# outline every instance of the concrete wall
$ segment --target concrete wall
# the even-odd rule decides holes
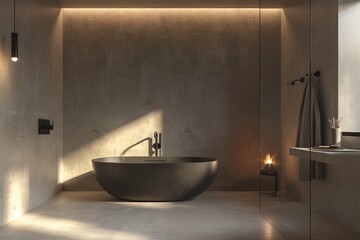
[[[321,117],[322,135],[322,144],[326,145],[330,143],[329,134],[329,118],[338,116],[338,90],[337,67],[338,60],[337,47],[337,0],[329,1],[318,0],[312,2],[311,9],[307,1],[298,0],[293,2],[293,6],[285,7],[282,22],[282,119],[282,158],[284,159],[282,167],[284,180],[282,183],[287,193],[291,195],[300,197],[299,193],[303,192],[301,186],[305,187],[308,184],[299,182],[298,159],[293,157],[289,156],[289,148],[296,145],[299,111],[305,84],[298,83],[294,86],[287,85],[286,82],[297,79],[305,74],[319,70],[321,71],[321,78],[312,77],[312,81],[318,85],[318,98]],[[311,14],[311,29],[310,26],[310,12]],[[311,32],[311,43],[310,40],[310,30]]]
[[[291,235],[291,239],[298,235],[296,239],[308,239],[310,234],[310,211],[311,207],[310,200],[311,192],[315,195],[310,181],[299,181],[299,159],[289,155],[289,148],[296,146],[300,110],[305,84],[297,83],[293,86],[286,83],[292,81],[317,70],[321,71],[321,79],[311,79],[318,82],[319,87],[318,91],[320,108],[322,120],[322,136],[324,143],[328,142],[328,126],[327,119],[337,115],[337,32],[336,23],[337,19],[336,4],[327,5],[327,1],[312,1],[312,6],[308,0],[297,0],[290,3],[283,10],[281,21],[281,164],[280,169],[281,191],[280,196],[289,198],[293,203],[290,212],[288,202],[280,201],[274,202],[274,199],[261,195],[260,204],[260,211],[284,236]],[[305,158],[300,161],[307,161]]]
[[[333,140],[330,137],[330,129],[328,119],[333,117],[338,118],[339,99],[338,94],[339,85],[338,82],[338,36],[338,0],[314,0],[312,3],[312,40],[312,60],[311,64],[312,72],[319,70],[321,71],[321,76],[319,79],[314,77],[313,80],[318,82],[318,90],[319,104],[321,116],[322,134],[322,145],[328,145],[333,144]]]
[[[360,19],[360,3],[356,1],[323,1],[318,0],[317,16],[322,16],[323,21],[319,20],[314,22],[314,26],[318,26],[318,30],[323,29],[322,35],[322,39],[316,39],[322,42],[323,53],[313,51],[314,57],[321,57],[323,64],[327,64],[326,72],[323,74],[332,73],[325,80],[329,90],[333,88],[328,94],[326,98],[329,107],[335,116],[337,115],[337,106],[339,111],[339,117],[343,120],[341,126],[344,131],[360,131],[359,123],[360,106],[358,103],[360,87],[358,77],[360,72],[359,63],[359,45],[360,35],[358,32],[358,23]],[[359,205],[360,193],[353,187],[359,185],[360,181],[359,173],[360,169],[360,163],[348,164],[345,161],[343,165],[326,164],[325,179],[321,181],[312,181],[312,213],[321,213],[324,217],[313,220],[313,233],[314,239],[320,239],[321,226],[329,219],[339,225],[344,226],[338,231],[338,235],[342,237],[351,232],[351,229],[360,234],[360,209]],[[360,149],[358,137],[343,137],[345,147]],[[337,225],[333,225],[333,229],[337,227]],[[338,101],[334,102],[336,98]]]
[[[281,16],[282,10],[279,9],[277,14],[269,14],[267,10],[261,10],[260,41],[260,126],[260,162],[259,167],[262,168],[266,165],[264,162],[266,154],[270,154],[274,161],[277,169],[279,170],[281,163],[280,144],[281,146],[281,58]],[[261,191],[270,191],[274,189],[274,181],[273,177],[265,176],[260,176],[260,182],[259,186]]]
[[[10,35],[13,30],[13,1],[3,0],[0,3],[0,150],[1,154],[0,163],[0,226],[14,219],[30,209],[50,198],[58,189],[58,178],[59,164],[62,154],[62,44],[62,15],[55,1],[45,0],[18,0],[16,8],[16,30],[19,35],[19,60],[16,64],[10,61]],[[49,136],[38,136],[37,131],[37,118],[47,118],[55,121],[55,130]]]
[[[97,157],[125,155],[149,155],[148,138],[153,137],[153,131],[157,130],[163,132],[163,156],[210,156],[220,160],[219,172],[211,189],[232,190],[256,190],[258,185],[259,111],[259,34],[258,9],[187,9],[89,10],[79,9],[77,10],[64,10],[64,171],[65,189],[96,189],[93,178],[87,175],[92,169],[90,160]],[[268,14],[280,15],[279,10],[268,10]],[[269,18],[279,25],[279,17]],[[74,178],[79,181],[75,186],[71,184]],[[280,61],[279,54],[272,61]]]
[[[305,84],[298,83],[293,86],[286,83],[298,79],[308,73],[310,66],[310,11],[309,1],[303,0],[289,1],[289,4],[281,12],[281,78],[279,95],[281,100],[278,104],[281,106],[281,111],[273,113],[279,115],[281,120],[281,141],[278,146],[280,159],[280,165],[277,166],[280,176],[280,180],[281,190],[278,198],[267,194],[260,194],[260,213],[287,239],[308,239],[310,232],[310,228],[309,224],[310,218],[310,198],[310,182],[299,182],[299,163],[298,159],[289,155],[289,148],[295,146],[298,127],[298,121],[302,97]],[[277,98],[270,102],[266,105],[276,104]],[[291,203],[291,208],[289,208],[289,203]]]
[[[285,8],[282,20],[282,125],[282,185],[286,196],[299,200],[303,203],[301,207],[291,209],[297,213],[286,220],[288,226],[301,224],[301,220],[310,220],[308,213],[311,208],[311,239],[337,239],[348,235],[353,230],[359,232],[359,209],[358,204],[359,194],[354,188],[360,181],[358,174],[360,165],[342,166],[337,166],[329,164],[325,164],[325,179],[308,182],[302,182],[298,180],[298,158],[289,156],[288,148],[295,145],[301,97],[303,93],[303,86],[298,84],[294,87],[286,86],[285,82],[294,79],[309,71],[310,67],[312,72],[321,70],[321,79],[313,78],[313,81],[318,81],[319,85],[318,89],[322,128],[322,138],[325,145],[330,143],[328,118],[342,116],[345,129],[354,130],[348,128],[348,117],[344,118],[344,111],[350,110],[347,114],[353,114],[351,119],[358,119],[355,106],[345,109],[343,103],[345,98],[354,100],[357,93],[356,84],[349,86],[349,82],[344,82],[345,76],[343,79],[344,67],[348,68],[347,75],[351,72],[356,76],[356,64],[360,61],[355,61],[357,45],[351,47],[350,43],[357,44],[356,31],[343,21],[347,18],[341,10],[338,17],[338,0],[317,0],[312,2],[311,9],[311,56],[310,51],[309,20],[309,8],[308,1],[295,1],[293,7]],[[353,10],[347,9],[350,15],[358,17],[358,13],[354,13]],[[269,217],[273,219],[278,219],[277,212]],[[352,59],[352,65],[343,63]],[[349,45],[343,46],[341,41],[349,43]],[[339,80],[338,77],[338,58],[339,60]],[[338,108],[343,111],[338,114]],[[309,236],[306,232],[304,239]],[[348,87],[347,92],[342,91]],[[311,67],[309,61],[311,57]],[[339,88],[340,100],[338,95]],[[329,236],[330,231],[333,235]]]
[[[353,132],[360,132],[360,120],[359,116],[360,112],[359,94],[360,88],[360,83],[359,79],[360,73],[360,68],[359,64],[360,60],[360,34],[358,30],[358,25],[360,18],[360,1],[340,0],[339,3],[339,68],[339,115],[343,121],[341,130]]]
[[[282,21],[281,56],[281,82],[282,80],[281,89],[281,152],[282,166],[281,164],[282,178],[282,188],[287,195],[300,199],[307,199],[309,188],[309,182],[304,183],[299,181],[299,162],[297,158],[289,155],[289,148],[296,146],[296,142],[298,127],[298,121],[303,93],[305,84],[297,83],[295,86],[287,85],[287,82],[297,79],[310,72],[310,10],[309,2],[305,0],[298,0],[291,3],[294,4],[283,9]]]

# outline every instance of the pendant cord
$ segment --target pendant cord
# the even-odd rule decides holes
[[[14,14],[13,14],[14,16],[14,32],[16,32],[15,29],[15,19],[16,15],[15,14],[16,14],[15,9],[15,0],[13,1],[14,3],[14,10],[13,8]]]

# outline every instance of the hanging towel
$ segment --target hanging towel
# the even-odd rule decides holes
[[[317,87],[317,79],[312,79],[308,78],[305,87],[300,110],[299,119],[298,133],[297,138],[297,147],[304,147],[308,148],[321,145],[321,119],[318,100]],[[299,159],[299,181],[309,181],[312,179],[323,179],[324,167],[323,163],[319,163],[308,159]]]

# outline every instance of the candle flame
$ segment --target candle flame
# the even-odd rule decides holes
[[[272,158],[270,154],[266,154],[265,159],[265,164],[269,164],[270,165],[274,163],[273,158],[273,156]]]

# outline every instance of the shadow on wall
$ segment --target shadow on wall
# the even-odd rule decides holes
[[[63,183],[63,190],[66,191],[101,191],[103,190],[101,186],[98,183],[96,179],[93,171],[90,171],[75,177]],[[153,152],[152,147],[152,138],[146,138],[126,148],[120,155],[120,156],[124,156],[133,149],[142,144],[142,143],[147,141],[148,149],[148,156],[152,156]]]
[[[67,154],[64,154],[64,190],[97,190],[101,189],[97,183],[93,174],[91,160],[95,158],[115,156],[148,156],[152,154],[152,139],[149,137],[144,138],[141,136],[148,135],[153,135],[153,130],[155,129],[161,132],[162,128],[162,111],[153,111],[111,132],[98,137],[89,143]],[[91,127],[85,123],[81,126],[85,126],[84,133],[85,137]],[[98,127],[96,132],[101,130],[101,126]],[[136,142],[129,146],[129,142]],[[138,141],[139,137],[144,139]],[[90,134],[95,132],[93,130]]]
[[[98,183],[96,179],[93,171],[90,171],[75,177],[63,183],[63,190],[66,191],[103,191],[103,189]]]
[[[124,156],[125,155],[132,149],[137,147],[137,146],[142,144],[143,142],[148,141],[148,156],[152,156],[153,152],[152,147],[153,143],[152,145],[152,138],[148,137],[150,138],[146,138],[142,140],[141,140],[125,149],[120,155],[120,156]]]

